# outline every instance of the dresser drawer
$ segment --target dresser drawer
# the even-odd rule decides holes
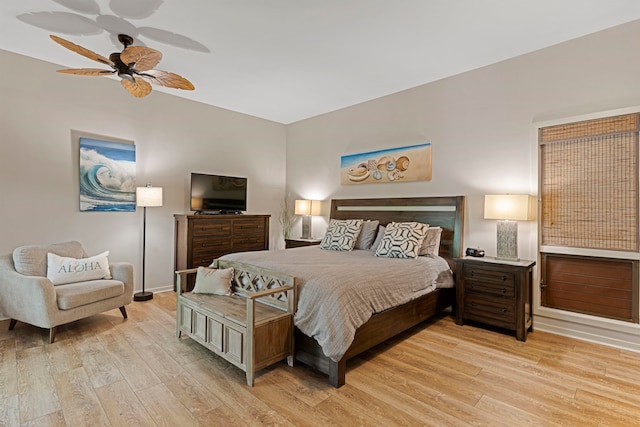
[[[231,252],[231,248],[227,250],[213,251],[195,252],[192,254],[192,258],[191,263],[187,268],[195,268],[200,266],[207,267],[212,264],[213,261],[218,258]]]
[[[515,309],[513,299],[494,297],[479,293],[473,292],[469,292],[465,295],[464,308],[464,316],[466,319],[478,321],[497,326],[511,329],[515,328]]]
[[[218,237],[227,236],[231,236],[232,226],[232,220],[202,220],[200,221],[195,221],[192,226],[193,228],[193,237],[200,236]]]
[[[205,252],[231,250],[232,246],[232,241],[230,237],[223,237],[212,239],[207,236],[194,236],[192,240],[192,250],[194,253],[199,252]]]
[[[251,219],[241,219],[233,221],[233,233],[235,237],[240,236],[247,235],[256,236],[258,233],[264,236],[265,226],[265,222],[261,220]],[[262,242],[264,245],[264,238]]]
[[[264,237],[250,236],[245,237],[235,237],[233,244],[233,251],[235,252],[240,251],[265,250],[265,242]]]

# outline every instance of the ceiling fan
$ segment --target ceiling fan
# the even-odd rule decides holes
[[[123,34],[119,34],[118,39],[124,46],[123,52],[114,52],[107,58],[83,47],[56,36],[50,35],[51,39],[66,48],[83,56],[111,67],[111,70],[90,68],[68,69],[57,70],[62,73],[89,76],[108,76],[116,73],[121,79],[121,84],[128,92],[137,97],[143,97],[149,94],[153,88],[149,82],[167,87],[186,90],[194,90],[193,84],[188,80],[174,73],[152,69],[162,60],[162,52],[143,46],[133,46],[133,37]]]

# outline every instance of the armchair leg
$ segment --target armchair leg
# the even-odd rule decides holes
[[[13,319],[11,319],[10,322],[9,326],[9,330],[13,330],[17,322],[17,320]]]
[[[128,319],[126,311],[125,306],[120,306],[122,307],[119,307],[120,312],[121,312],[124,319]]]
[[[49,344],[51,344],[54,342],[57,330],[57,327],[53,327],[49,329]]]

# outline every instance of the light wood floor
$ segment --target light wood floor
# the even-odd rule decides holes
[[[7,331],[8,321],[0,321],[0,425],[75,426],[222,426],[247,425],[328,426],[457,425],[520,426],[524,425],[627,426],[640,425],[640,355],[535,331],[524,344],[511,336],[469,326],[459,327],[447,316],[419,326],[349,362],[346,385],[338,390],[327,385],[325,377],[299,364],[290,369],[284,361],[258,373],[253,389],[246,386],[244,373],[187,338],[175,338],[175,295],[170,292],[156,295],[152,301],[127,305],[129,320],[123,320],[118,309],[59,328],[55,344],[45,344],[48,334],[43,330],[19,323],[14,331]]]

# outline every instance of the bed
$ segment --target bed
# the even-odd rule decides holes
[[[417,284],[421,279],[414,272],[410,283],[404,283],[408,296],[403,296],[401,300],[384,301],[384,306],[379,307],[374,303],[364,317],[364,323],[352,331],[348,331],[349,327],[344,327],[346,335],[350,335],[348,342],[338,349],[329,346],[317,327],[312,330],[304,321],[307,316],[307,306],[316,307],[321,306],[334,307],[334,300],[328,300],[327,304],[311,304],[304,300],[305,294],[314,295],[304,286],[312,286],[312,276],[305,271],[304,263],[308,262],[308,270],[315,269],[313,275],[321,276],[322,267],[329,278],[333,273],[333,269],[346,268],[333,263],[332,258],[336,260],[349,257],[349,262],[356,264],[373,260],[373,251],[354,251],[348,254],[311,247],[304,247],[279,251],[265,251],[228,254],[222,258],[281,271],[296,276],[296,287],[299,282],[303,292],[298,292],[298,310],[296,314],[295,346],[297,360],[312,367],[329,376],[329,383],[335,387],[341,387],[345,382],[347,360],[454,305],[455,294],[450,276],[450,287],[445,279],[442,286]],[[375,261],[380,265],[378,274],[383,274],[384,269],[397,268],[391,263],[400,261],[405,266],[416,266],[418,262],[441,263],[437,268],[442,271],[453,267],[453,258],[461,256],[464,210],[464,196],[445,197],[396,198],[376,199],[332,199],[330,218],[341,220],[355,219],[378,220],[382,226],[392,222],[418,222],[442,228],[438,259],[394,260],[376,257]],[[340,335],[340,328],[332,328],[330,320],[325,327],[332,330],[324,335]],[[321,311],[315,316],[333,320],[333,312]],[[433,281],[433,273],[429,269],[428,282]],[[333,292],[340,290],[340,286],[334,286]],[[357,286],[366,286],[362,281]]]

